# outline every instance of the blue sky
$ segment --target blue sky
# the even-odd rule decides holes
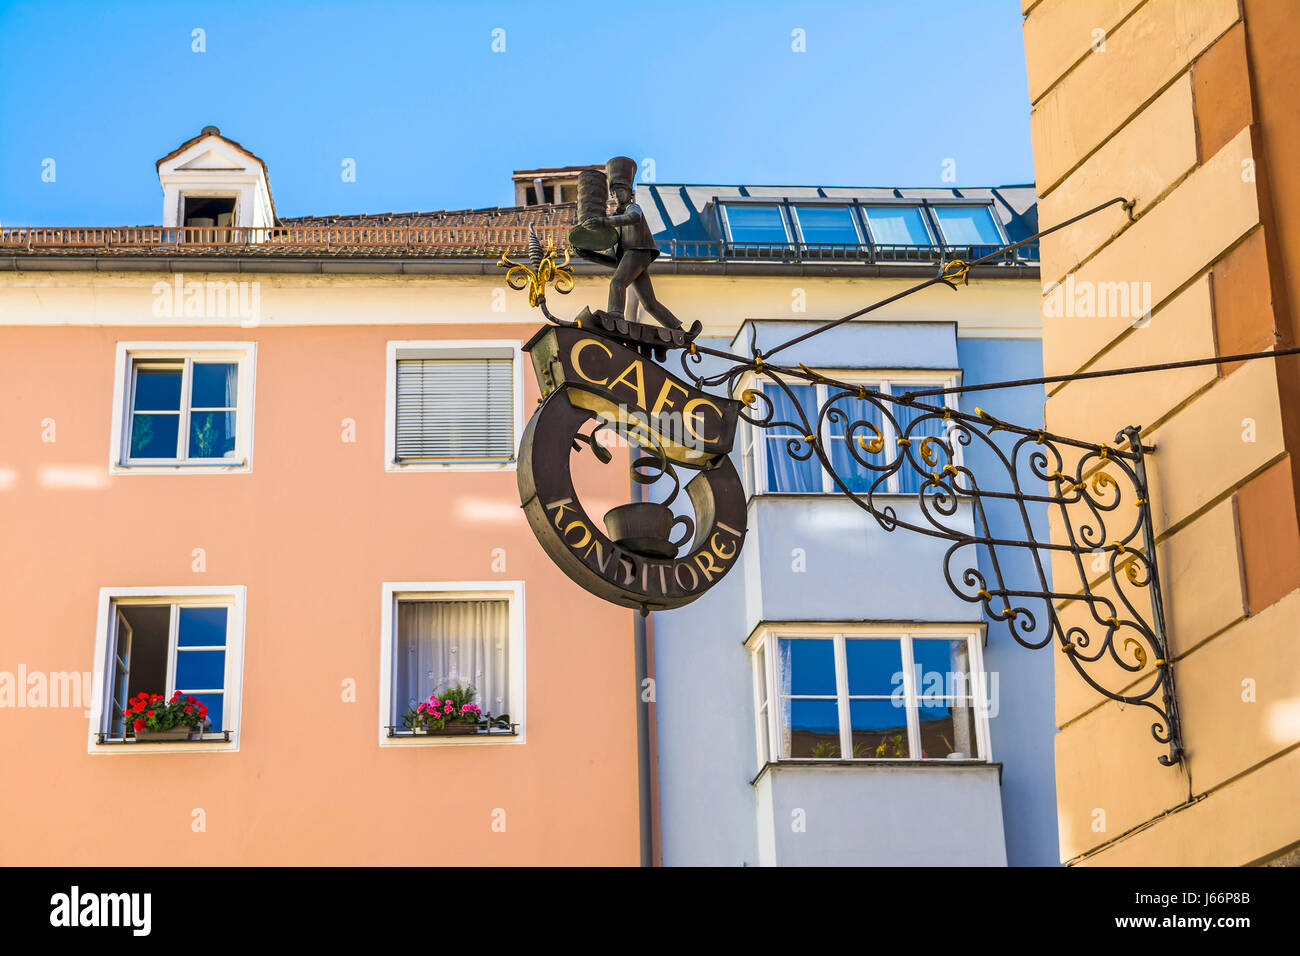
[[[211,123],[267,161],[280,216],[468,208],[513,204],[510,174],[516,168],[602,162],[614,153],[654,159],[658,182],[915,186],[942,185],[946,159],[958,186],[1032,182],[1027,92],[1018,0],[785,2],[530,3],[238,2],[0,2],[0,223],[67,225],[159,223],[162,202],[153,162]],[[342,181],[342,162],[356,162],[356,182]],[[194,29],[203,29],[206,52],[192,51]],[[44,160],[54,159],[55,182],[42,182]],[[497,28],[504,30],[505,52],[491,49]],[[792,50],[795,30],[803,30],[805,53]]]

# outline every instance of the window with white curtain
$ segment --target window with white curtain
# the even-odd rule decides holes
[[[217,344],[179,351],[143,343],[135,345],[119,344],[120,379],[114,421],[116,455],[112,463],[115,469],[202,468],[232,469],[247,465],[251,449],[253,352],[252,344]]]
[[[456,686],[473,688],[473,701],[487,717],[508,718],[504,726],[513,724],[521,740],[524,720],[523,647],[523,582],[385,584],[385,650],[382,663],[385,674],[381,698],[381,745],[410,742],[402,717],[419,703]]]
[[[486,715],[510,715],[509,670],[509,601],[502,599],[446,599],[410,597],[398,599],[396,611],[396,643],[394,709],[394,725],[400,724],[401,715],[434,694],[455,686],[471,686],[475,692],[474,701]]]
[[[760,762],[808,759],[989,759],[988,716],[979,631],[954,625],[933,625],[902,632],[881,625],[862,625],[838,631],[822,626],[787,625],[763,630],[751,639]]]
[[[520,436],[521,388],[517,347],[511,343],[389,343],[389,416],[387,459],[388,468],[500,467],[514,462]]]
[[[743,472],[750,494],[833,494],[840,491],[815,454],[802,461],[790,454],[789,443],[795,438],[798,453],[807,452],[802,420],[816,426],[819,410],[834,396],[845,391],[838,386],[788,383],[790,392],[768,381],[749,385],[770,398],[774,406],[773,421],[793,422],[795,426],[761,428],[746,424],[742,439]],[[914,460],[922,462],[917,450],[926,437],[946,438],[949,428],[941,417],[917,421],[925,412],[909,406],[886,403],[897,424],[881,414],[879,407],[864,399],[844,397],[834,403],[848,418],[831,421],[829,415],[820,438],[836,471],[853,493],[867,493],[882,473],[866,467],[854,458],[847,442],[856,442],[858,455],[882,465],[897,458],[898,438],[911,440]],[[884,374],[889,376],[854,375],[849,383],[887,394],[955,386],[956,376],[930,378]],[[917,494],[926,477],[906,462],[876,487],[876,493]],[[869,442],[879,436],[884,444],[880,453],[870,453],[857,439]],[[942,408],[949,404],[942,396],[919,400]],[[849,436],[845,428],[860,420],[875,427],[860,427]],[[954,442],[955,464],[961,464],[961,447]]]

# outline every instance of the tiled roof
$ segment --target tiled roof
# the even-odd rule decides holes
[[[492,207],[468,210],[416,212],[294,217],[280,220],[282,224],[288,226],[398,226],[475,226],[484,227],[573,224],[576,216],[576,203],[506,207]]]

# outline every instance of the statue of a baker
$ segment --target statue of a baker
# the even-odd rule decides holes
[[[615,270],[609,284],[608,313],[623,317],[629,286],[646,312],[667,328],[682,329],[682,322],[656,298],[648,274],[649,266],[660,254],[641,208],[635,202],[634,182],[637,168],[635,160],[620,156],[610,159],[606,165],[608,188],[618,202],[614,214],[587,218],[570,232],[570,241],[581,255],[590,260],[611,266]],[[700,332],[702,324],[696,320],[687,334],[693,336]],[[612,249],[613,255],[604,254],[606,249]],[[602,245],[612,239],[612,245]]]

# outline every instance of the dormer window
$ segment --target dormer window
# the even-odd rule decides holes
[[[547,167],[529,170],[514,170],[513,181],[515,192],[515,202],[517,206],[529,206],[559,204],[576,201],[579,175],[590,168],[603,170],[603,166],[568,166],[564,167]]]
[[[163,226],[183,227],[189,230],[218,230],[212,233],[190,231],[178,236],[178,241],[224,241],[230,234],[220,230],[248,229],[260,230],[275,226],[276,218],[265,163],[237,142],[222,135],[217,127],[207,126],[199,134],[156,162],[163,192]],[[260,241],[260,233],[244,234],[242,241]]]

